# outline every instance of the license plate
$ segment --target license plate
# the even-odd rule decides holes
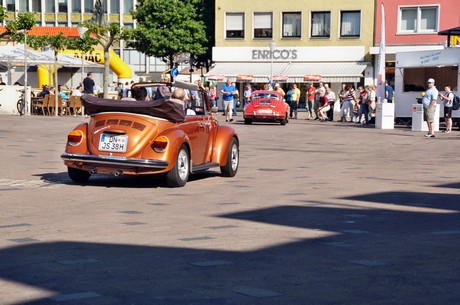
[[[101,151],[120,152],[126,152],[128,139],[128,136],[124,135],[113,134],[103,133],[100,138],[99,146],[99,150]]]
[[[266,109],[260,109],[262,110],[257,110],[257,113],[262,114],[271,114],[272,112],[272,110]]]

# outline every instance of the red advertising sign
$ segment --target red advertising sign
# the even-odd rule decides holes
[[[322,76],[320,75],[305,75],[304,77],[304,81],[320,81],[322,80]]]
[[[288,76],[280,75],[274,75],[272,79],[274,80],[272,81],[286,81],[290,78]]]
[[[219,74],[210,74],[212,75],[208,75],[207,79],[209,80],[220,81],[224,80],[225,79],[225,75]]]
[[[252,81],[254,78],[254,76],[249,74],[241,74],[237,76],[237,80],[240,81]]]

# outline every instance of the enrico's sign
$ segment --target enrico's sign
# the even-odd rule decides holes
[[[272,59],[276,60],[280,59],[287,60],[293,60],[297,59],[297,50],[293,49],[277,49],[272,52],[269,50],[262,50],[256,49],[251,51],[253,61],[254,60],[268,60]]]

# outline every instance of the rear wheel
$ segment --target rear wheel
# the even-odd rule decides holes
[[[72,181],[79,183],[83,183],[88,181],[91,175],[89,172],[82,170],[70,167],[68,167],[68,174]]]
[[[166,181],[169,186],[174,187],[181,187],[185,185],[188,180],[190,169],[189,153],[185,145],[182,145],[180,149],[174,166],[172,170],[167,173],[166,177]]]
[[[281,126],[282,125],[286,125],[288,121],[288,117],[286,114],[286,117],[280,121]]]
[[[238,169],[239,163],[239,147],[236,138],[232,138],[227,155],[227,161],[225,165],[220,167],[222,175],[222,176],[227,177],[232,177],[236,175]]]
[[[245,118],[244,121],[245,124],[252,124],[252,119],[248,118]]]

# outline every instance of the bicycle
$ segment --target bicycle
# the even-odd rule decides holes
[[[23,89],[19,89],[21,90],[16,90],[22,94],[19,97],[17,104],[17,109],[20,116],[25,115],[25,90]]]

